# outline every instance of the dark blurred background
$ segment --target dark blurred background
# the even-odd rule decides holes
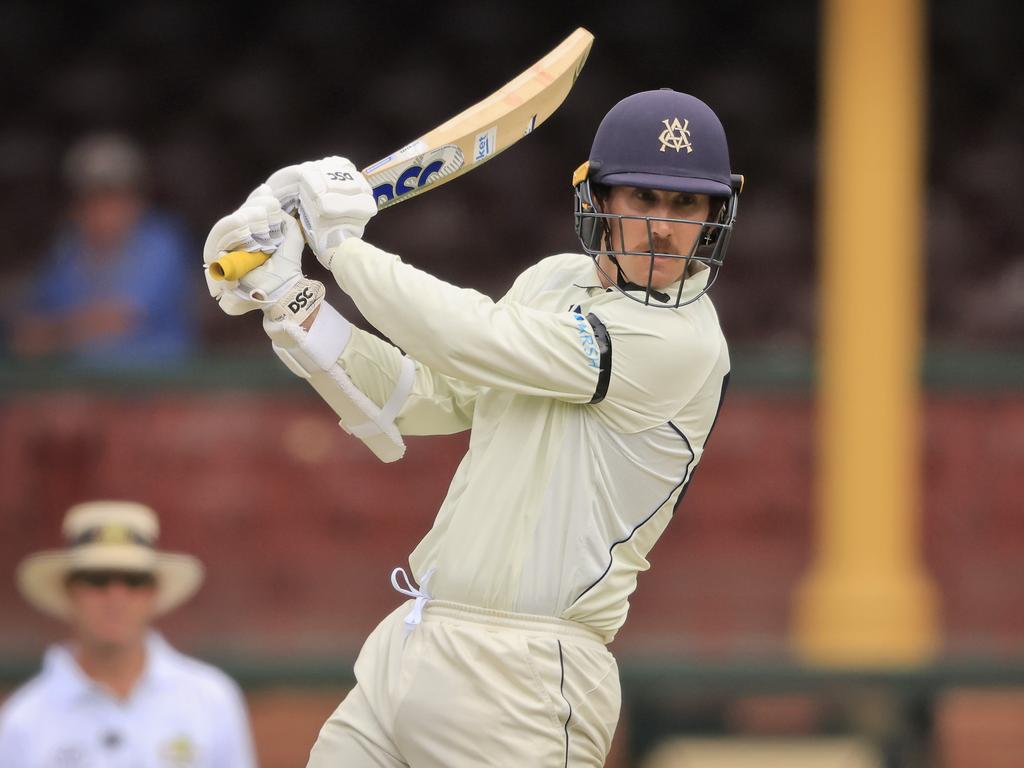
[[[668,733],[783,735],[855,733],[879,745],[887,765],[996,765],[937,761],[957,752],[964,716],[988,723],[1022,717],[1021,693],[963,703],[979,684],[1019,682],[1024,638],[1024,527],[1019,479],[1024,468],[1024,172],[1024,52],[1019,5],[995,0],[928,3],[926,292],[924,554],[943,598],[943,664],[934,674],[887,679],[802,677],[788,666],[791,591],[811,556],[815,316],[819,6],[812,2],[552,3],[526,11],[492,0],[419,5],[296,1],[268,9],[232,4],[165,2],[47,4],[9,1],[0,4],[0,231],[5,239],[0,282],[0,663],[10,685],[29,675],[43,644],[60,633],[17,598],[10,575],[21,556],[58,543],[59,519],[73,501],[108,496],[145,500],[162,512],[166,546],[201,555],[211,573],[201,596],[166,622],[167,633],[184,648],[227,663],[251,690],[348,682],[348,666],[364,635],[395,601],[386,577],[427,529],[465,444],[464,436],[411,440],[407,459],[386,467],[336,428],[329,412],[278,364],[255,317],[226,318],[206,295],[200,250],[207,229],[275,169],[297,161],[339,153],[365,167],[489,94],[582,24],[597,36],[587,66],[565,104],[538,132],[472,174],[385,212],[368,226],[366,239],[441,277],[498,297],[522,269],[547,254],[575,249],[570,173],[585,158],[598,120],[617,100],[637,90],[667,86],[699,95],[717,111],[729,135],[733,167],[747,176],[735,238],[713,297],[734,352],[733,393],[682,513],[656,547],[619,641],[627,698],[616,765],[632,765]],[[56,257],[76,204],[66,174],[67,150],[97,131],[137,141],[147,160],[145,195],[181,240],[182,315],[189,317],[188,342],[172,362],[88,361],[19,342],[19,323],[36,309],[39,276]],[[863,309],[872,311],[872,284],[886,279],[886,263],[862,254]],[[864,224],[882,241],[892,229],[916,225],[879,212]],[[883,726],[872,720],[878,693],[896,712]],[[336,290],[331,299],[350,314],[355,310]],[[864,696],[824,695],[848,686]]]
[[[584,79],[543,133],[493,161],[486,171],[445,188],[426,205],[402,206],[371,226],[373,240],[448,278],[499,293],[524,264],[539,255],[574,248],[569,174],[586,155],[596,122],[616,100],[636,90],[666,85],[701,95],[718,111],[729,133],[733,162],[749,183],[727,276],[729,289],[716,298],[732,341],[807,346],[813,338],[815,132],[818,12],[815,3],[565,3],[526,13],[488,1],[426,7],[298,1],[257,13],[228,5],[166,2],[51,4],[5,2],[0,10],[5,117],[0,134],[0,186],[8,254],[1,272],[7,307],[61,225],[66,193],[60,174],[61,153],[86,132],[114,130],[136,137],[150,155],[155,200],[181,216],[198,245],[210,224],[273,170],[293,161],[341,153],[363,166],[421,134],[505,82],[581,23],[598,35]],[[1009,345],[1024,332],[1021,187],[1014,183],[1024,162],[1018,134],[1024,112],[1021,48],[1015,34],[1019,13],[1011,3],[984,0],[970,4],[935,2],[930,7],[929,285],[928,328],[933,342]],[[204,304],[204,347],[238,334]],[[885,267],[864,254],[865,303],[872,279],[884,279]],[[879,230],[908,225],[879,214],[864,225]]]

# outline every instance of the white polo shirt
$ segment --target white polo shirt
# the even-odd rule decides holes
[[[403,351],[416,361],[416,380],[396,422],[404,435],[452,433],[472,429],[469,446],[431,529],[409,558],[415,576],[434,598],[499,610],[554,616],[585,623],[610,641],[624,622],[639,573],[648,567],[647,555],[668,524],[699,463],[722,401],[730,367],[728,351],[711,299],[707,294],[680,308],[652,308],[601,286],[593,261],[583,254],[564,254],[547,258],[523,272],[505,297],[496,303],[480,293],[447,284],[358,239],[342,243],[331,265],[335,278],[366,318],[397,346],[354,330],[339,362],[360,388],[379,404],[388,400],[397,383]],[[686,278],[682,299],[694,298],[706,285],[709,273],[705,268]],[[664,290],[674,298],[678,285]]]
[[[256,762],[243,698],[236,683],[216,668],[186,656],[170,647],[159,634],[152,632],[146,642],[147,657],[145,671],[127,700],[119,700],[80,669],[67,645],[54,645],[46,652],[41,673],[17,690],[0,710],[0,768],[251,768]]]

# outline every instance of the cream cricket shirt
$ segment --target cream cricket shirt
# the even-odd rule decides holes
[[[559,617],[585,623],[610,641],[625,619],[638,573],[648,568],[647,554],[667,526],[700,458],[723,396],[729,370],[728,350],[709,297],[674,310],[648,308],[614,290],[601,289],[592,259],[575,253],[551,257],[524,271],[501,302],[443,282],[360,240],[348,240],[340,246],[332,265],[335,278],[368,320],[417,363],[417,381],[396,423],[405,435],[442,434],[471,429],[470,443],[432,527],[409,558],[415,577],[421,581],[432,570],[427,589],[434,598],[494,609]],[[395,387],[401,351],[369,334],[355,331],[339,362],[362,390],[379,404],[386,401]],[[687,277],[683,299],[704,289],[708,270]]]
[[[121,702],[83,673],[67,647],[54,645],[46,652],[42,672],[15,692],[0,711],[0,768],[252,768],[255,764],[247,716],[238,686],[219,670],[177,652],[154,632],[147,640],[146,670],[128,699]]]

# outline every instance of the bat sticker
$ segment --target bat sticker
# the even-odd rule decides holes
[[[475,149],[474,153],[473,162],[478,162],[485,159],[494,152],[496,145],[496,127],[492,127],[487,131],[476,136],[474,144]]]

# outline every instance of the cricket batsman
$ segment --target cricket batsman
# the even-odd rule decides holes
[[[639,573],[686,491],[717,417],[729,378],[729,352],[708,292],[722,264],[735,220],[742,177],[732,174],[724,129],[712,109],[694,96],[665,89],[633,94],[612,107],[597,129],[589,159],[574,172],[575,225],[583,252],[553,255],[524,270],[501,301],[443,282],[362,240],[365,225],[378,209],[369,185],[349,160],[334,157],[281,169],[211,230],[203,255],[208,264],[227,251],[260,249],[274,256],[238,281],[209,281],[211,293],[229,315],[260,309],[275,351],[292,371],[309,382],[340,416],[344,428],[366,440],[471,431],[470,443],[432,527],[409,557],[411,577],[397,567],[391,581],[408,599],[381,622],[364,644],[354,668],[357,684],[327,721],[310,753],[311,768],[437,768],[603,766],[621,706],[617,665],[607,647],[623,624]],[[302,276],[300,259],[304,241],[362,313],[391,343],[353,327],[325,298],[325,286]]]

